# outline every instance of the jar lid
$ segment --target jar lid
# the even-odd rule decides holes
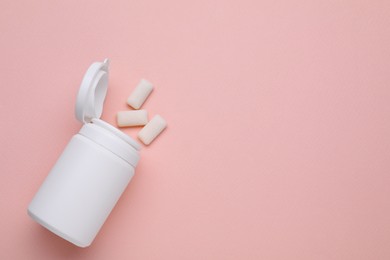
[[[83,78],[77,97],[75,115],[76,113],[76,117],[80,122],[87,123],[91,122],[95,118],[100,118],[102,114],[104,101],[106,96],[108,85],[108,71],[109,61],[110,60],[106,59],[102,62],[96,62],[91,65],[88,69]]]

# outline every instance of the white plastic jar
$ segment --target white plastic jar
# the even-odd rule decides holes
[[[80,247],[86,247],[90,245],[128,184],[133,176],[135,168],[139,160],[139,144],[130,137],[111,125],[99,119],[101,115],[108,85],[108,61],[92,63],[84,77],[77,97],[76,110],[76,118],[84,124],[78,134],[74,135],[36,194],[28,208],[28,214],[37,222],[59,236]]]

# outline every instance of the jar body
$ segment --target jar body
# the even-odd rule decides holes
[[[81,134],[76,134],[72,138],[36,194],[28,208],[28,214],[39,223],[54,233],[80,247],[85,247],[90,245],[123,192],[134,174],[134,167],[108,149]]]

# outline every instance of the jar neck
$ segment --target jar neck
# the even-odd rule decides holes
[[[135,141],[121,132],[117,129],[101,120],[99,121],[103,122],[111,127],[102,127],[101,123],[97,124],[93,122],[84,124],[79,133],[81,135],[89,139],[113,153],[134,167],[136,167],[139,160],[139,153],[137,149],[137,145],[140,146]],[[129,141],[112,131],[111,128],[115,129],[122,134],[128,137]],[[134,147],[133,142],[135,145]]]
[[[92,123],[107,130],[108,131],[117,136],[124,141],[132,146],[135,150],[139,151],[141,148],[141,146],[135,140],[118,129],[110,124],[100,119],[95,118],[91,120]]]

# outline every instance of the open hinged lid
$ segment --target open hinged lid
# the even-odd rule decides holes
[[[77,119],[81,122],[85,123],[89,123],[92,119],[96,118],[100,118],[102,114],[104,101],[106,96],[108,85],[108,72],[109,60],[105,58],[104,62],[95,62],[90,66],[85,74],[80,87],[77,97],[75,114]]]

